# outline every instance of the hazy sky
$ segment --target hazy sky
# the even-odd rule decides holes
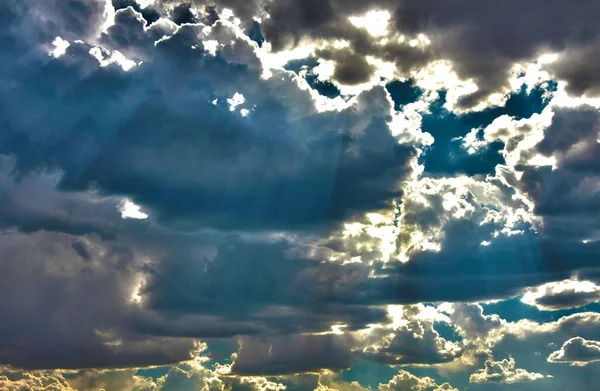
[[[600,2],[593,0],[187,0],[1,0],[0,11],[0,391],[284,391],[531,391],[600,390],[600,66]]]

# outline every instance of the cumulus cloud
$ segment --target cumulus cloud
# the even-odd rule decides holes
[[[496,314],[484,315],[482,306],[477,304],[455,303],[450,305],[444,304],[439,308],[449,313],[449,318],[452,324],[456,326],[462,336],[469,339],[484,338],[493,330],[499,327],[503,324],[503,320]]]
[[[593,2],[567,8],[560,2],[533,2],[526,5],[516,2],[500,5],[492,1],[482,3],[476,7],[467,7],[460,1],[449,3],[439,0],[424,1],[417,4],[380,0],[366,4],[359,2],[334,0],[321,3],[306,2],[295,0],[282,0],[271,2],[248,2],[226,1],[220,7],[231,8],[245,20],[251,14],[262,18],[266,39],[278,50],[301,44],[307,40],[347,41],[351,51],[363,57],[371,56],[392,62],[400,72],[408,72],[435,60],[450,60],[462,79],[474,81],[477,86],[462,103],[469,106],[509,87],[508,80],[514,64],[531,60],[544,53],[557,52],[561,59],[547,68],[560,78],[568,81],[569,89],[576,93],[597,94],[597,73],[588,65],[594,63],[599,30],[589,16],[598,11]],[[368,20],[369,11],[375,10],[389,14],[387,34],[381,35],[384,30],[373,35],[359,23],[361,17]],[[427,45],[419,45],[419,33],[427,37]],[[368,78],[370,71],[363,68],[361,75]],[[552,26],[543,24],[548,20],[554,20]],[[198,1],[198,8],[202,9],[203,1]],[[386,24],[383,20],[376,23],[382,26]],[[179,4],[178,0],[166,3]]]
[[[93,186],[104,192],[128,195],[134,203],[142,205],[162,221],[184,229],[200,225],[224,229],[258,228],[263,229],[311,228],[336,223],[348,217],[390,206],[393,199],[401,195],[401,183],[412,171],[412,163],[417,155],[416,145],[397,142],[401,137],[390,130],[392,103],[384,88],[376,87],[357,96],[341,111],[319,112],[312,94],[293,73],[277,69],[269,79],[262,79],[263,67],[255,44],[240,29],[225,21],[217,21],[214,26],[184,25],[169,36],[169,23],[146,27],[140,15],[129,8],[117,12],[115,22],[102,37],[107,50],[122,50],[124,55],[141,58],[144,63],[124,73],[113,63],[96,64],[87,52],[102,51],[85,43],[73,42],[60,58],[48,57],[44,65],[32,64],[27,79],[13,75],[13,82],[23,86],[22,95],[2,98],[7,102],[4,118],[11,131],[5,135],[2,151],[17,156],[17,170],[23,174],[38,168],[56,168],[63,172],[60,187],[68,189],[87,189]],[[244,117],[223,107],[231,96],[243,97],[252,108],[252,115]],[[55,83],[41,96],[35,77],[42,77]],[[204,51],[204,41],[218,42],[217,55]],[[34,111],[38,114],[25,121],[17,110]],[[141,47],[150,54],[129,53],[128,49]],[[168,144],[163,143],[167,129],[171,129]],[[111,115],[114,107],[119,107],[119,116]],[[72,85],[67,96],[59,92]],[[32,134],[39,126],[46,131]],[[223,104],[210,104],[215,98]],[[83,84],[78,80],[88,74]]]
[[[379,391],[450,391],[457,391],[457,389],[452,387],[449,383],[437,384],[434,379],[427,377],[420,378],[406,371],[402,370],[386,384],[380,384],[378,388]]]
[[[3,390],[10,391],[19,391],[23,390],[40,391],[74,391],[65,378],[60,373],[26,372],[16,370],[12,370],[8,368],[0,368],[0,386]]]
[[[545,284],[538,287],[527,289],[520,301],[524,303],[535,306],[542,310],[556,310],[580,307],[600,300],[600,287],[590,281],[568,280]]]
[[[434,327],[435,318],[422,316],[427,312],[423,306],[402,306],[400,315],[394,317],[391,324],[376,326],[364,331],[362,354],[367,358],[391,365],[408,364],[434,364],[451,361],[461,354],[461,346],[441,337]]]
[[[545,378],[546,376],[539,373],[529,372],[516,366],[514,358],[510,357],[511,358],[500,361],[494,361],[490,359],[485,362],[485,368],[478,371],[471,375],[469,380],[473,383],[485,383],[489,382],[498,383],[518,383],[537,380]]]
[[[596,71],[583,63],[595,56],[594,3],[571,6],[485,2],[469,8],[435,0],[419,2],[263,1],[65,1],[56,7],[31,0],[1,3],[0,62],[0,162],[0,364],[26,368],[88,369],[79,373],[2,371],[0,386],[9,389],[238,390],[277,391],[300,388],[361,390],[365,385],[333,376],[356,365],[420,367],[433,377],[417,377],[403,370],[378,389],[426,391],[456,390],[430,373],[453,372],[452,383],[515,383],[546,378],[546,362],[586,363],[596,360],[598,313],[576,313],[554,320],[504,320],[475,301],[522,296],[521,302],[545,310],[573,309],[598,301],[598,104],[588,97],[576,102],[565,93],[596,95]],[[460,140],[474,163],[486,167],[465,171],[462,163],[436,170],[431,147]],[[241,342],[228,364],[210,363],[200,356],[205,338]],[[171,365],[162,377],[142,377],[136,367]],[[533,76],[518,73],[549,50],[559,55],[536,62]],[[444,136],[427,128],[451,129],[446,121],[460,122],[456,135]],[[532,16],[554,20],[551,27],[528,22]],[[522,100],[534,90],[542,94],[537,104]],[[567,80],[554,91],[548,76]],[[486,161],[492,143],[501,154]],[[571,54],[576,61],[567,70],[563,59]],[[334,92],[323,93],[323,82]]]
[[[561,349],[551,353],[547,360],[550,362],[559,363],[563,362],[566,363],[570,363],[573,365],[587,365],[588,363],[600,360],[600,341],[587,340],[580,337],[575,337],[568,340],[562,345]]]

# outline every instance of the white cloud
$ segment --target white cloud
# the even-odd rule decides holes
[[[356,27],[366,29],[371,36],[375,37],[380,37],[384,36],[388,34],[388,27],[391,15],[388,11],[384,10],[372,10],[361,16],[353,16],[349,17],[349,21]]]
[[[381,391],[459,391],[448,384],[450,383],[437,384],[433,378],[425,377],[420,378],[402,369],[398,374],[393,377],[387,384],[379,384],[378,390]]]
[[[576,366],[584,366],[592,362],[600,361],[600,341],[588,340],[579,337],[575,337],[568,340],[562,345],[561,349],[551,353],[548,358],[548,362],[559,363],[569,363]]]
[[[121,202],[119,208],[120,212],[123,219],[129,218],[138,219],[147,219],[149,215],[141,211],[141,207],[132,202],[131,200],[126,199]]]
[[[582,281],[575,279],[549,283],[536,287],[526,289],[521,300],[523,303],[534,306],[541,310],[555,310],[566,309],[583,306],[595,302],[600,301],[600,286],[590,281]]]
[[[373,324],[370,328],[362,330],[356,334],[357,340],[357,348],[368,358],[392,365],[397,364],[413,364],[432,365],[451,361],[460,355],[462,348],[460,344],[442,338],[433,326],[436,321],[448,321],[447,317],[433,308],[419,304],[420,305],[389,306],[388,311],[391,322],[387,324]]]
[[[244,103],[245,103],[245,99],[244,95],[238,92],[236,92],[232,97],[227,99],[228,105],[229,103],[229,109],[230,111],[234,111],[236,107]]]
[[[61,56],[66,53],[67,48],[70,46],[70,43],[60,37],[56,37],[54,41],[51,43],[54,45],[54,49],[49,53],[56,58],[60,57]]]
[[[63,375],[57,371],[32,371],[34,372],[21,371],[4,367],[0,367],[0,388],[4,391],[76,391],[69,384]]]
[[[92,56],[98,60],[100,66],[104,67],[112,64],[116,64],[120,66],[124,71],[128,71],[142,62],[137,63],[134,61],[126,58],[121,52],[117,51],[109,51],[100,47],[93,47],[89,52]]]
[[[543,379],[548,376],[539,373],[529,372],[523,369],[514,367],[516,366],[514,358],[510,357],[511,358],[500,361],[493,361],[492,359],[488,359],[485,363],[485,368],[479,370],[471,375],[469,379],[470,383],[485,383],[489,382],[498,383],[508,383],[506,384],[518,383]]]

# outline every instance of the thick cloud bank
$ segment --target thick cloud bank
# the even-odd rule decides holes
[[[53,2],[7,0],[0,6],[0,388],[11,390],[186,390],[221,391],[346,390],[413,391],[594,389],[598,385],[600,306],[600,99],[596,64],[600,33],[595,18],[599,11],[597,2],[437,1],[274,1],[72,0]]]

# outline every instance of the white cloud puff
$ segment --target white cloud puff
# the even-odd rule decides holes
[[[600,341],[589,340],[579,337],[574,337],[565,342],[560,349],[550,354],[548,358],[548,362],[559,363],[569,363],[578,366],[583,366],[593,362],[600,361]]]

